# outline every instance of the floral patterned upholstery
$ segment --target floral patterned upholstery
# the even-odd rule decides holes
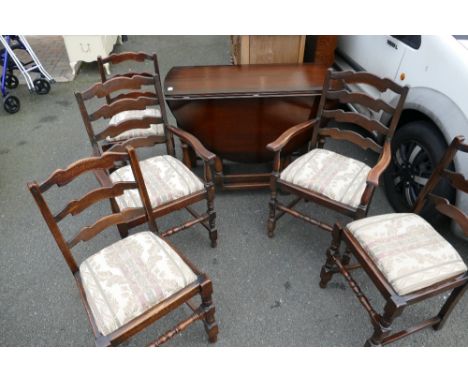
[[[186,167],[182,162],[171,156],[167,155],[157,156],[141,161],[140,165],[148,192],[152,207],[154,208],[185,196],[195,193],[204,189],[204,185],[197,176]],[[120,209],[142,207],[142,203],[137,189],[126,190],[123,195],[115,198]],[[113,172],[110,177],[113,182],[124,181],[134,181],[133,173],[129,164]]]
[[[366,182],[367,176],[370,170],[369,166],[357,160],[343,156],[334,152],[324,149],[313,149],[308,153],[300,157],[293,162],[282,171],[279,179],[307,189],[327,197],[333,200],[355,208],[359,206],[362,195],[366,186]]]
[[[467,267],[458,253],[431,225],[418,215],[410,213],[393,213],[361,219],[348,224],[346,228],[350,231],[399,295],[408,294],[461,274],[467,271]]]
[[[142,137],[146,137],[154,135],[159,136],[164,136],[164,124],[151,124],[149,128],[138,128],[126,131],[114,137],[107,137],[106,140],[112,142],[131,139],[132,138]],[[135,110],[123,111],[113,116],[109,121],[109,125],[115,124],[119,124],[125,121],[132,119],[139,119],[145,117],[161,117],[161,113],[159,109],[151,108],[143,110]]]
[[[107,335],[179,291],[196,280],[197,276],[170,246],[163,240],[151,232],[142,232],[130,236],[115,243],[103,249],[86,260],[80,266],[80,273],[87,300],[89,304],[99,330],[103,335]]]

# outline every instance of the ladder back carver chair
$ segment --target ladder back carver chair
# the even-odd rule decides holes
[[[297,125],[284,132],[278,139],[266,146],[275,153],[270,185],[271,191],[270,210],[267,229],[269,237],[273,237],[277,220],[287,213],[328,231],[333,230],[331,225],[308,216],[292,208],[302,200],[314,202],[355,219],[366,216],[374,191],[379,183],[379,177],[389,164],[391,157],[391,140],[400,116],[408,88],[399,86],[389,79],[382,79],[372,74],[363,72],[335,72],[329,69],[324,82],[317,118]],[[327,139],[349,141],[364,150],[371,150],[379,154],[376,165],[372,168],[362,162],[323,148]],[[296,135],[307,132],[311,133],[310,150],[298,158],[281,171],[282,162],[281,151]],[[346,104],[361,105],[378,113],[388,113],[390,120],[388,127],[377,120],[356,112],[337,109],[337,104]],[[348,90],[348,84],[355,87],[357,83],[371,86],[381,93],[388,91],[393,92],[395,107],[379,98],[375,99],[364,94]],[[287,205],[278,202],[278,188],[297,197]],[[348,127],[344,122],[352,124],[353,130]],[[360,132],[367,133],[364,137]],[[375,133],[383,142],[376,138]]]
[[[154,217],[158,218],[180,209],[186,209],[193,218],[181,225],[169,229],[161,233],[162,237],[173,234],[199,223],[208,230],[212,248],[217,246],[217,231],[215,225],[216,214],[214,210],[215,191],[211,168],[215,155],[207,150],[196,137],[180,129],[171,126],[164,121],[167,155],[153,156],[140,162],[145,182],[150,198]],[[155,77],[136,75],[132,77],[115,77],[103,83],[97,83],[84,92],[75,93],[80,110],[92,147],[94,155],[102,155],[103,149],[101,142],[106,141],[107,151],[115,152],[124,151],[127,145],[137,148],[153,146],[161,142],[158,136],[150,135],[140,135],[131,137],[126,140],[109,141],[109,139],[138,129],[142,131],[150,129],[153,124],[161,122],[161,118],[150,116],[122,120],[106,126],[100,130],[92,123],[102,119],[110,118],[125,110],[141,110],[148,106],[159,103],[163,109],[164,100],[157,86],[156,96],[142,95],[134,99],[123,98],[101,106],[93,112],[88,111],[92,100],[97,101],[116,91],[129,88],[139,90],[143,86],[155,86],[160,81]],[[202,181],[180,161],[174,157],[173,135],[191,147],[197,156],[203,160],[204,168],[204,180]],[[117,208],[114,212],[127,207],[141,205],[141,200],[129,191],[117,199]],[[130,166],[127,164],[107,174],[112,181],[126,181],[133,180]],[[119,232],[123,238],[128,234],[128,229],[144,223],[144,214],[127,224],[119,224]],[[207,200],[207,212],[201,215],[190,206],[205,199]],[[97,179],[101,182],[106,181],[102,177]]]
[[[143,186],[142,173],[134,150],[129,148],[128,153],[106,153],[100,157],[85,158],[74,163],[64,170],[56,170],[44,183],[30,182],[28,187],[34,198],[44,219],[67,263],[74,277],[98,346],[109,346],[121,343],[175,309],[184,303],[188,304],[194,313],[149,345],[157,346],[162,344],[197,320],[202,320],[211,343],[216,341],[218,329],[214,316],[215,310],[212,300],[212,284],[209,278],[198,270],[194,265],[167,242],[155,234],[148,194]],[[103,187],[91,190],[79,199],[72,200],[59,212],[54,215],[44,195],[53,186],[64,187],[85,173],[106,171],[118,161],[129,160],[136,180],[111,183]],[[66,240],[60,223],[64,218],[81,214],[97,203],[108,200],[115,204],[115,198],[129,190],[134,190],[142,199],[145,207],[130,208],[102,217],[93,224],[82,228],[71,240]],[[108,246],[88,257],[78,265],[74,248],[80,242],[90,240],[104,230],[114,225],[124,223],[146,213],[149,230],[137,233],[120,240]],[[189,300],[197,295],[201,296],[201,304],[197,307]]]
[[[116,64],[129,61],[134,62],[142,62],[151,61],[154,69],[154,73],[142,72],[130,72],[117,74],[110,78],[125,78],[130,79],[136,76],[141,77],[154,78],[154,82],[140,83],[139,87],[135,88],[135,83],[131,82],[121,82],[117,88],[111,90],[105,96],[106,102],[109,106],[117,101],[127,99],[135,100],[135,102],[127,104],[128,109],[121,110],[108,117],[110,126],[130,120],[141,119],[152,119],[153,121],[149,129],[134,128],[124,132],[115,136],[109,136],[106,141],[101,142],[104,151],[113,143],[126,140],[131,138],[146,137],[150,136],[158,143],[165,143],[168,147],[168,152],[174,153],[174,142],[169,140],[170,138],[167,133],[168,121],[157,58],[156,54],[151,55],[141,52],[137,53],[131,52],[124,52],[126,53],[113,54],[105,58],[98,57],[98,65],[102,83],[108,82],[104,65],[109,63]],[[85,124],[90,124],[95,121],[86,121],[82,112],[82,117]],[[144,85],[148,85],[153,88],[149,90],[140,88]]]
[[[456,206],[450,204],[448,200],[433,193],[438,183],[445,180],[461,192],[468,193],[468,181],[463,175],[450,170],[450,164],[458,150],[468,154],[468,145],[463,144],[463,137],[456,137],[450,146],[419,195],[412,213],[394,213],[369,217],[352,222],[343,227],[337,222],[334,227],[332,243],[327,252],[327,262],[322,268],[320,286],[324,289],[334,273],[340,272],[348,282],[351,288],[368,313],[374,329],[372,336],[366,341],[366,346],[376,346],[385,345],[428,327],[438,330],[442,328],[453,309],[468,288],[468,278],[467,267],[458,252],[428,223],[418,215],[427,203],[432,204],[438,212],[451,218],[460,226],[464,235],[468,238],[468,216]],[[407,306],[411,305],[448,291],[452,291],[438,314],[434,317],[425,320],[410,328],[396,332],[392,331],[391,325]],[[386,301],[383,314],[378,314],[350,274],[352,270],[362,267]],[[357,261],[356,265],[343,264],[340,248],[342,240]]]

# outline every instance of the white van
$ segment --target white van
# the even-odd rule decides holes
[[[424,36],[419,35],[403,36],[380,35],[382,36],[340,36],[338,40],[337,54],[335,64],[341,70],[351,69],[370,72],[382,77],[390,78],[400,85],[408,85],[410,89],[405,103],[403,112],[393,140],[393,161],[384,175],[384,185],[387,196],[392,206],[398,211],[406,211],[413,206],[419,192],[427,181],[434,167],[443,154],[447,146],[456,135],[464,135],[468,141],[468,36]],[[437,191],[452,199],[456,197],[456,204],[466,211],[468,210],[468,195],[461,193],[457,196],[452,193],[450,188],[446,183]],[[468,177],[468,161],[462,154],[454,161],[455,169]],[[360,88],[364,92],[372,96],[373,88]],[[385,115],[374,116],[385,122]]]

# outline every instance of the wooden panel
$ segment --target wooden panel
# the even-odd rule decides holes
[[[237,65],[243,64],[299,63],[303,63],[305,42],[305,35],[286,36],[272,35],[255,35],[251,36],[245,35],[240,36],[231,36],[231,46],[232,62]]]
[[[188,100],[180,99],[168,100],[168,104],[176,119],[179,127],[195,135],[203,144],[206,148],[223,158],[238,162],[249,163],[253,162],[260,163],[272,160],[274,154],[266,149],[266,145],[277,138],[290,127],[307,120],[316,114],[319,99],[318,95],[314,97],[307,96],[285,97],[268,97],[232,98]],[[305,144],[310,138],[310,133],[298,136],[283,151],[287,153]]]
[[[240,64],[246,64],[250,63],[250,40],[249,36],[240,36],[240,47],[239,51],[240,55]]]
[[[299,57],[301,51],[303,54],[303,44],[304,42],[301,36],[250,36],[249,53],[250,58],[249,63],[252,64],[279,63],[301,63],[303,60],[303,56]]]
[[[335,53],[335,49],[337,44],[337,36],[318,36],[316,44],[316,48],[314,58],[314,63],[318,64],[322,64],[328,66],[332,66],[334,62]]]

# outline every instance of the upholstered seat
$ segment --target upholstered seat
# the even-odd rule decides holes
[[[394,213],[366,218],[349,223],[346,227],[357,240],[388,281],[399,295],[405,295],[461,274],[467,271],[467,267],[458,253],[431,225],[418,215],[410,213]]]
[[[87,259],[80,266],[80,273],[87,300],[89,304],[99,330],[103,335],[107,335],[146,311],[179,291],[196,280],[197,276],[170,246],[163,240],[151,232],[147,231],[132,235],[113,244],[103,249]]]
[[[149,128],[138,128],[126,131],[114,137],[107,137],[106,140],[112,142],[131,139],[132,138],[148,137],[153,135],[160,136],[164,135],[164,124],[151,124]],[[140,119],[146,117],[161,117],[161,113],[159,109],[153,108],[149,108],[144,110],[130,110],[121,112],[113,116],[109,121],[109,125],[119,124],[128,120],[133,119]]]
[[[155,208],[159,206],[200,191],[204,190],[204,185],[198,177],[185,166],[182,162],[171,156],[166,155],[157,156],[141,161],[140,165],[148,192],[152,207]],[[141,200],[137,190],[129,190],[115,199],[120,209],[142,207]],[[130,165],[126,165],[113,172],[110,177],[113,182],[124,181],[133,181],[134,179]]]
[[[333,200],[355,208],[359,206],[362,195],[366,186],[366,179],[371,167],[359,161],[336,153],[325,149],[314,149],[297,159],[284,169],[280,175],[280,179],[293,184],[325,196]]]

